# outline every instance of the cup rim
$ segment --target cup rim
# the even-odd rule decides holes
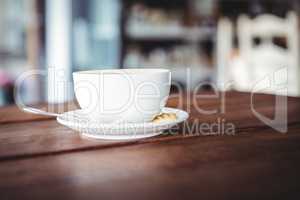
[[[94,75],[97,74],[109,74],[113,75],[126,74],[134,75],[135,74],[147,74],[152,73],[150,74],[161,73],[169,73],[170,71],[169,69],[161,68],[130,68],[128,69],[107,69],[95,70],[91,70],[77,71],[72,73],[73,75],[84,74]]]

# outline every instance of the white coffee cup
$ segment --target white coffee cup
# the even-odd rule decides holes
[[[169,70],[165,69],[146,69],[126,69],[104,70],[79,71],[73,73],[75,96],[80,106],[89,117],[95,120],[100,120],[107,123],[119,121],[139,123],[152,121],[153,117],[160,113],[162,109],[165,105],[169,95],[171,80],[171,74]]]

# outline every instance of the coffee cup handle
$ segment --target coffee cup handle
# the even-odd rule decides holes
[[[59,115],[58,113],[49,112],[36,108],[25,105],[22,100],[20,94],[20,89],[23,82],[29,74],[30,75],[43,75],[43,72],[39,71],[33,71],[35,72],[31,72],[25,73],[19,77],[16,81],[15,87],[14,90],[14,97],[16,105],[20,108],[19,109],[25,112],[47,116],[56,117],[60,116]]]

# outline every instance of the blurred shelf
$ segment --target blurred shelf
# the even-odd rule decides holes
[[[162,25],[157,26],[137,25],[131,25],[127,27],[126,31],[126,35],[129,39],[136,40],[154,40],[152,39],[159,40],[178,40],[197,41],[214,38],[216,30],[214,27],[195,27],[189,28],[176,25],[170,25],[166,26]]]
[[[126,33],[129,38],[134,39],[139,39],[137,40],[144,39],[162,39],[166,40],[175,39],[182,39],[184,36],[184,28],[180,27],[181,26],[171,25],[165,26],[161,25],[153,26],[141,25],[135,24],[137,25],[129,25],[127,28]]]

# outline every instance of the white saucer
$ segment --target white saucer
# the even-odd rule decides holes
[[[138,139],[150,137],[155,136],[161,134],[164,130],[168,129],[177,124],[184,121],[189,117],[188,113],[182,110],[173,108],[167,108],[167,107],[162,110],[162,113],[176,113],[177,119],[174,121],[166,121],[158,123],[147,122],[145,123],[127,123],[123,122],[115,123],[103,123],[91,120],[84,114],[82,110],[76,110],[63,113],[58,116],[57,120],[59,123],[79,132],[84,136],[92,138],[100,139],[121,140],[134,139]]]

